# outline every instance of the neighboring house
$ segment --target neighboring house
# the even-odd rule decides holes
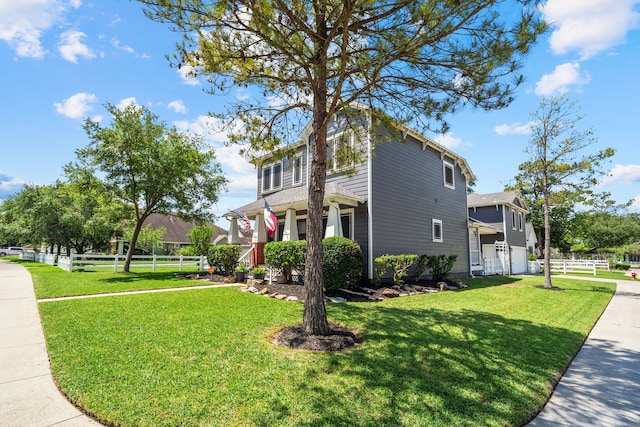
[[[143,228],[149,225],[154,229],[158,229],[164,227],[166,231],[162,239],[162,246],[153,250],[157,255],[174,254],[183,246],[190,245],[192,241],[187,237],[191,230],[198,225],[194,221],[188,222],[175,215],[166,215],[158,213],[152,213],[143,224]],[[227,243],[228,234],[227,231],[213,224],[208,224],[214,227],[214,233],[211,240],[211,244],[223,244]],[[125,243],[120,239],[117,243],[117,253],[122,255],[125,251]],[[251,238],[244,235],[240,234],[240,240],[236,243],[246,245],[250,244]]]
[[[393,129],[370,130],[366,112],[361,110],[356,130],[347,130],[345,114],[339,114],[330,122],[327,139],[328,148],[327,177],[324,199],[325,237],[341,235],[360,243],[364,257],[364,279],[375,279],[374,258],[386,254],[456,254],[457,259],[451,273],[452,278],[470,276],[469,243],[467,221],[467,182],[474,178],[466,160],[418,132],[399,124]],[[257,171],[257,200],[237,209],[255,221],[252,245],[251,264],[264,263],[263,248],[268,240],[264,222],[265,200],[279,219],[274,240],[292,240],[305,239],[312,137],[312,129],[310,124],[303,133],[301,142],[289,148],[292,154],[278,161],[267,156],[260,159]],[[348,144],[361,156],[362,161],[349,161],[341,148]],[[235,217],[230,228],[237,230]]]
[[[524,200],[515,192],[510,191],[486,194],[470,193],[467,198],[469,222],[469,237],[471,249],[471,269],[473,274],[518,274],[527,272],[527,248],[526,215],[528,211]]]

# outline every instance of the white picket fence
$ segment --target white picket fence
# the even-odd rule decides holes
[[[567,274],[568,273],[592,273],[596,276],[597,269],[605,269],[610,272],[610,266],[608,261],[604,260],[573,260],[551,259],[550,262],[551,268],[551,272]]]
[[[23,259],[37,262],[44,263],[51,265],[55,265],[56,259],[56,255],[54,254],[39,252],[37,253],[33,251],[23,251],[20,255],[20,259]]]
[[[209,267],[206,257],[202,256],[190,256],[150,255],[133,255],[129,271],[144,269],[150,269],[154,272],[160,269],[170,269],[180,271],[184,271],[185,269],[202,271],[208,269]],[[102,270],[108,270],[116,272],[121,271],[125,260],[125,255],[79,254],[73,254],[70,256],[62,256],[58,257],[58,266],[68,272],[89,270],[93,271]]]

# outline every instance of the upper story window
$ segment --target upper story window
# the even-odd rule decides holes
[[[275,163],[263,166],[262,171],[262,192],[266,192],[282,188],[282,162],[277,162],[279,163]]]
[[[516,214],[516,212],[513,208],[511,211],[512,227],[512,229],[515,230],[517,229]]]
[[[518,227],[519,231],[523,231],[523,225],[524,221],[523,220],[523,215],[520,211],[518,214]]]
[[[454,164],[448,161],[443,160],[443,174],[444,186],[450,188],[455,189],[455,180],[454,176],[455,168]]]
[[[298,156],[293,159],[292,164],[292,177],[293,185],[298,185],[302,183],[303,169],[303,167],[302,156]]]
[[[432,238],[433,242],[443,242],[443,235],[442,220],[434,219],[432,219]]]
[[[328,169],[335,172],[345,168],[353,166],[354,150],[354,137],[352,132],[343,132],[332,137],[327,140],[327,147]]]

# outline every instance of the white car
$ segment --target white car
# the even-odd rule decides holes
[[[25,251],[25,249],[21,247],[15,247],[9,246],[11,247],[4,248],[0,248],[0,257],[8,256],[12,256],[19,255]]]

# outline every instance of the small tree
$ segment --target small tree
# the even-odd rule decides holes
[[[153,253],[155,248],[159,247],[166,232],[166,228],[163,226],[155,229],[149,224],[140,229],[136,246],[136,247],[144,251],[149,254]],[[132,227],[125,230],[124,237],[125,240],[131,241],[134,231]]]
[[[191,242],[193,246],[193,254],[199,256],[208,256],[211,245],[211,240],[215,232],[215,228],[213,226],[209,226],[205,224],[202,224],[195,227],[188,233],[188,237]]]
[[[570,101],[566,95],[556,97],[542,100],[538,109],[531,114],[533,123],[531,137],[527,151],[531,155],[531,159],[519,166],[519,174],[516,179],[524,182],[526,176],[534,187],[536,193],[540,195],[544,218],[544,262],[545,288],[552,288],[550,268],[551,248],[551,209],[555,200],[580,200],[598,181],[598,177],[604,173],[601,167],[606,159],[612,156],[615,152],[611,147],[593,154],[580,155],[582,151],[596,142],[593,129],[581,130],[576,126],[582,118],[575,103]]]
[[[408,269],[413,265],[417,258],[417,255],[411,254],[403,254],[399,255],[384,255],[376,258],[375,262],[378,266],[380,278],[390,269],[392,272],[392,279],[394,284],[404,284],[404,279],[408,273]]]
[[[204,219],[212,217],[208,211],[217,201],[219,192],[224,189],[227,181],[221,174],[220,165],[214,162],[216,156],[212,148],[205,145],[201,137],[178,132],[175,127],[169,128],[145,107],[132,104],[122,110],[108,103],[104,106],[112,116],[112,122],[109,127],[104,127],[98,122],[86,118],[84,128],[91,141],[87,147],[76,151],[79,163],[65,167],[68,172],[85,173],[100,172],[103,177],[101,181],[114,198],[128,204],[134,220],[134,229],[122,271],[128,272],[140,231],[145,220],[153,213],[165,213],[176,212],[185,219],[199,218]]]

